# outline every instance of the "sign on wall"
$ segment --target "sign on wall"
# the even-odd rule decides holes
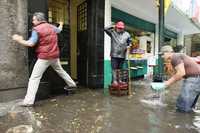
[[[190,18],[191,18],[196,21],[199,22],[200,22],[200,0],[172,0],[174,6],[179,9],[179,10],[185,14]]]

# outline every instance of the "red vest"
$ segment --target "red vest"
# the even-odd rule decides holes
[[[39,38],[36,50],[37,57],[40,59],[52,59],[59,58],[59,48],[57,42],[58,42],[57,37],[57,32],[56,34],[55,30],[52,25],[49,24],[45,22],[43,22],[33,28],[38,34],[38,40]]]

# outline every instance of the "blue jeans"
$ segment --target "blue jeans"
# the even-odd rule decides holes
[[[177,110],[181,111],[182,112],[190,112],[193,110],[191,109],[195,107],[197,101],[200,94],[200,77],[191,77],[184,79],[183,82],[181,89],[181,92],[177,100],[177,105],[176,103]]]

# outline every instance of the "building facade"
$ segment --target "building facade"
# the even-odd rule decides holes
[[[91,88],[107,88],[111,81],[110,50],[110,39],[104,32],[104,27],[121,20],[125,22],[127,26],[126,28],[131,34],[133,39],[140,42],[140,49],[145,50],[145,58],[136,65],[141,67],[136,72],[136,76],[143,76],[152,72],[152,68],[149,67],[149,60],[158,54],[158,8],[155,0],[149,0],[147,5],[146,0],[125,0],[45,0],[1,0],[0,5],[1,19],[0,28],[4,31],[0,33],[0,43],[1,41],[0,52],[0,102],[24,97],[29,77],[36,59],[34,55],[34,49],[24,47],[15,43],[11,40],[11,36],[16,33],[21,34],[26,38],[29,37],[32,25],[31,21],[33,13],[38,11],[43,12],[46,14],[48,22],[57,25],[59,21],[64,21],[64,26],[63,31],[58,35],[59,39],[59,47],[61,51],[61,63],[65,70],[77,81],[79,85]],[[166,44],[182,45],[192,43],[191,39],[185,38],[184,40],[184,36],[189,34],[198,33],[199,29],[185,16],[180,14],[171,4],[165,17],[165,28],[164,35]],[[60,93],[64,93],[63,89],[64,83],[61,79],[50,67],[45,73],[41,81],[38,93],[38,97],[45,98],[52,94]],[[176,20],[181,20],[181,24]]]
[[[104,37],[104,10],[105,6],[104,1],[98,0],[26,0],[18,0],[12,1],[2,0],[0,3],[0,7],[1,15],[0,13],[1,21],[0,26],[3,32],[0,33],[1,46],[0,53],[1,60],[0,61],[0,98],[0,102],[24,97],[29,77],[36,59],[34,53],[34,49],[24,47],[13,42],[11,38],[13,34],[17,33],[23,35],[24,39],[29,37],[32,25],[32,16],[34,12],[45,12],[48,21],[56,26],[59,21],[64,21],[64,27],[62,32],[58,35],[59,39],[59,46],[61,53],[60,57],[61,59],[61,63],[65,70],[82,86],[93,88],[103,87],[103,83]],[[60,93],[64,93],[63,88],[65,84],[59,76],[58,76],[50,67],[44,74],[41,80],[38,92],[39,97],[47,97],[51,94]]]
[[[27,28],[28,24],[27,22],[28,18],[27,5],[27,1],[25,0],[21,0],[11,1],[3,0],[1,1],[0,2],[0,10],[1,14],[0,15],[1,19],[0,26],[1,30],[0,37],[1,46],[0,44],[0,93],[0,101],[4,101],[14,99],[17,97],[21,97],[24,93],[27,85],[29,75],[28,70],[28,53],[26,48],[18,46],[11,40],[12,34],[17,33],[22,34],[25,38],[27,35]]]

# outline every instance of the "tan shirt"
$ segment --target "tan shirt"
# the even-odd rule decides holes
[[[181,63],[185,63],[184,64],[186,75],[184,76],[188,77],[186,76],[200,75],[200,65],[195,62],[192,58],[184,54],[180,53],[174,53],[172,57],[171,63],[173,67],[175,67]]]

